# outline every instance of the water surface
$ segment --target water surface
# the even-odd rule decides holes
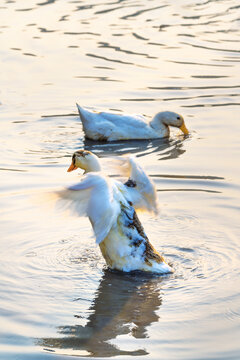
[[[239,31],[239,5],[236,0],[194,1],[179,0],[176,4],[168,0],[162,1],[153,0],[83,1],[43,0],[13,1],[3,0],[0,7],[0,44],[1,74],[0,97],[1,127],[1,150],[0,169],[1,173],[0,310],[0,359],[69,359],[73,356],[96,358],[116,357],[123,359],[133,358],[198,360],[203,359],[240,359],[240,307],[239,182],[240,178],[239,155],[239,61],[240,40]],[[50,214],[32,202],[28,193],[38,193],[46,188],[72,183],[79,179],[77,173],[66,173],[72,152],[83,147],[103,156],[133,152],[156,183],[161,211],[157,218],[141,215],[142,222],[150,240],[176,270],[172,276],[160,277],[135,274],[127,275],[108,271],[93,237],[88,220]],[[182,114],[191,134],[187,139],[172,130],[170,140],[118,142],[108,145],[85,140],[75,106],[76,102],[94,109],[107,109],[144,114],[149,118],[158,111],[171,110]]]

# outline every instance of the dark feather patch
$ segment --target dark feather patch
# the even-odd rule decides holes
[[[126,226],[131,229],[136,229],[138,233],[139,237],[132,239],[131,243],[134,247],[139,247],[143,242],[145,246],[144,254],[143,252],[144,260],[149,266],[153,266],[150,260],[157,261],[155,262],[160,263],[164,261],[164,259],[155,249],[150,242],[138,217],[134,209],[130,207],[130,209],[134,211],[129,211],[129,209],[125,209],[123,210],[126,216],[125,225]]]
[[[128,181],[124,183],[125,186],[130,187],[136,187],[137,186],[136,182],[130,179],[128,179]]]

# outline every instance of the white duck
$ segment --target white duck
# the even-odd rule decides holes
[[[81,167],[86,172],[82,178],[81,182],[66,189],[57,192],[59,200],[63,199],[68,202],[68,207],[75,210],[79,216],[87,216],[90,220],[95,234],[96,240],[100,247],[103,256],[107,264],[111,268],[127,272],[137,270],[152,272],[163,274],[173,272],[173,269],[165,262],[163,257],[156,251],[149,241],[137,216],[135,209],[147,210],[156,212],[157,202],[156,192],[153,184],[144,171],[132,158],[127,158],[122,160],[123,166],[131,173],[128,181],[124,184],[119,181],[104,175],[101,171],[101,165],[97,156],[90,152],[85,150],[81,150],[74,153],[72,159],[72,163],[67,171],[71,171]]]
[[[178,127],[185,135],[189,134],[182,116],[174,112],[166,111],[157,113],[149,123],[143,115],[132,115],[120,114],[109,112],[97,112],[88,110],[85,108],[81,107],[77,104],[78,111],[82,122],[83,128],[86,138],[98,141],[114,141],[119,140],[142,139],[151,139],[168,137],[170,133],[169,126]]]

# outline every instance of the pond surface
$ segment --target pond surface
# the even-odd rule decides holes
[[[38,0],[18,1],[2,0],[0,8],[0,53],[1,69],[0,102],[1,124],[0,147],[1,192],[0,289],[0,358],[5,360],[46,359],[69,359],[73,356],[128,359],[134,356],[145,359],[190,360],[211,359],[240,360],[240,218],[239,214],[240,192],[239,132],[240,44],[239,27],[240,9],[238,0],[162,0],[108,0],[96,1]],[[175,269],[174,275],[162,277],[127,275],[108,271],[94,239],[87,218],[61,217],[54,213],[49,214],[30,200],[29,193],[38,193],[45,189],[79,181],[77,172],[66,173],[73,151],[84,147],[101,156],[133,152],[157,185],[161,211],[157,218],[140,214],[145,230],[152,243]],[[130,113],[140,113],[150,117],[160,110],[176,111],[183,115],[191,134],[187,139],[172,131],[170,140],[163,140],[102,144],[85,141],[75,102],[93,109],[113,109]]]

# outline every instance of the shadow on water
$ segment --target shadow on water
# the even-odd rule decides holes
[[[91,151],[96,153],[101,157],[116,155],[133,154],[137,154],[137,157],[140,157],[151,154],[156,153],[159,155],[161,160],[173,159],[179,157],[186,151],[183,147],[183,139],[163,139],[141,140],[136,140],[116,141],[108,143],[106,142],[98,142],[86,139],[84,141],[84,148]]]
[[[159,317],[157,311],[161,305],[162,301],[160,295],[160,285],[162,281],[162,277],[138,274],[124,275],[119,272],[105,270],[94,299],[90,308],[91,314],[88,318],[85,326],[79,325],[70,326],[66,325],[57,327],[59,336],[55,338],[42,338],[36,340],[37,345],[41,346],[47,351],[55,351],[62,354],[67,353],[71,350],[73,355],[83,351],[86,356],[103,357],[109,357],[121,355],[130,355],[135,356],[146,355],[149,353],[143,348],[132,350],[123,350],[109,342],[121,335],[126,335],[131,336],[137,339],[143,339],[147,337],[147,328],[153,323],[158,321]],[[81,316],[75,315],[76,319]]]

